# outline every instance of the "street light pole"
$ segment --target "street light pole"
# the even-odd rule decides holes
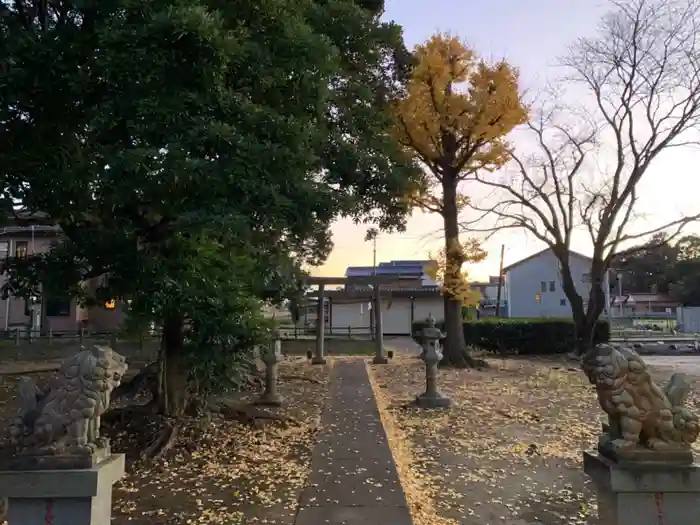
[[[621,273],[617,273],[618,287],[618,295],[620,314],[620,318],[624,317],[623,316],[623,311],[622,290],[622,275],[624,275],[620,272]]]
[[[376,258],[377,254],[377,237],[378,236],[374,235],[372,240],[373,242],[373,275],[376,275],[377,267],[377,262]]]

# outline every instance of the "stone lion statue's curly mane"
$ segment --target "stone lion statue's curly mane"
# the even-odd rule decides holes
[[[88,453],[104,444],[99,439],[100,416],[109,408],[111,393],[120,383],[127,368],[126,359],[107,346],[96,345],[89,349],[84,349],[62,363],[58,375],[49,391],[42,393],[29,379],[20,384],[20,394],[24,401],[26,413],[22,420],[24,432],[14,431],[15,438],[22,438],[32,446],[46,452],[55,452],[59,450],[69,450],[75,453]]]

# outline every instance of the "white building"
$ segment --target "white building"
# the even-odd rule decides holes
[[[505,288],[505,282],[500,282],[499,276],[490,276],[488,282],[469,282],[470,289],[478,291],[480,295],[479,306],[480,315],[487,317],[496,315],[496,306],[500,299],[500,306],[498,310],[500,316],[506,316],[507,312],[507,296]]]
[[[570,305],[563,290],[561,279],[560,264],[551,249],[548,248],[504,268],[506,286],[505,289],[508,313],[508,317],[521,318],[547,317],[552,318],[568,318],[572,316]],[[578,293],[586,300],[590,291],[590,266],[593,259],[575,252],[570,252],[570,269]]]
[[[382,326],[384,335],[411,335],[412,322],[424,320],[431,314],[436,320],[440,321],[444,319],[444,300],[437,287],[427,287],[412,289],[408,288],[391,290],[385,293],[391,297],[382,298]],[[328,291],[328,307],[327,332],[342,334],[350,332],[351,335],[367,334],[371,332],[374,322],[371,309],[371,291],[358,294],[347,293],[343,291]]]
[[[384,335],[411,335],[413,321],[425,320],[430,314],[438,321],[444,320],[444,300],[436,283],[427,274],[426,267],[433,262],[426,260],[381,262],[377,267],[348,267],[345,273],[347,278],[381,275],[391,279],[381,286],[382,298],[382,326]],[[373,332],[374,320],[371,305],[372,287],[347,284],[343,289],[326,291],[326,332],[337,334],[366,335]]]

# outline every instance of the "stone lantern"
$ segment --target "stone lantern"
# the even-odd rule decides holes
[[[421,333],[421,341],[423,349],[422,358],[425,362],[426,376],[426,391],[422,394],[416,397],[415,404],[422,408],[428,408],[449,407],[451,404],[451,400],[439,392],[437,385],[438,365],[443,356],[441,350],[440,339],[445,337],[444,333],[436,327],[436,323],[434,318],[431,313],[427,320],[427,324],[423,329]]]
[[[263,405],[276,406],[280,406],[284,401],[277,389],[278,369],[278,364],[282,361],[283,357],[281,350],[281,339],[279,331],[275,331],[273,339],[269,343],[265,352],[262,357],[266,367],[265,382],[265,391],[259,399],[258,403]]]

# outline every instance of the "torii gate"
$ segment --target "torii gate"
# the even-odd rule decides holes
[[[395,276],[383,276],[371,275],[373,276],[351,277],[305,277],[303,282],[313,285],[318,285],[318,294],[315,355],[312,359],[312,364],[326,364],[324,353],[325,327],[324,295],[326,285],[345,285],[350,284],[373,285],[372,306],[374,312],[375,348],[375,356],[373,360],[373,364],[385,364],[389,361],[384,353],[383,342],[383,331],[381,311],[381,303],[380,284],[395,282]]]

